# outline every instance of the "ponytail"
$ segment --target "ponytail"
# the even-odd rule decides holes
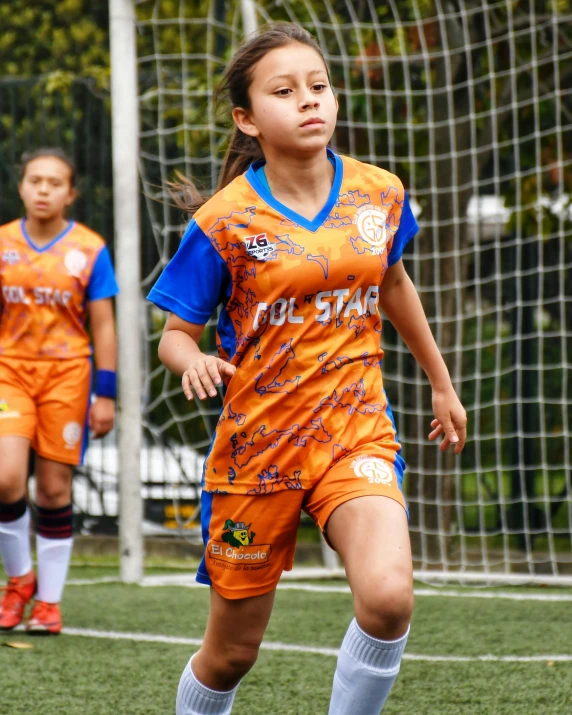
[[[246,172],[252,163],[265,158],[259,143],[256,139],[245,134],[235,126],[232,132],[229,144],[223,160],[216,189],[216,191],[222,190],[236,178]],[[180,172],[176,172],[177,181],[167,183],[168,190],[176,206],[192,217],[205,202],[211,197],[201,192],[193,181]]]
[[[236,178],[246,172],[252,163],[264,159],[264,155],[259,143],[256,139],[245,134],[237,127],[235,126],[232,133],[229,145],[225,154],[221,168],[217,187],[217,191],[223,189]]]

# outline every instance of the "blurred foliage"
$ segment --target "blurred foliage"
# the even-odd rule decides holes
[[[0,25],[2,32],[0,39],[0,76],[26,77],[52,73],[91,77],[106,86],[109,73],[108,18],[107,2],[91,2],[87,0],[11,0],[0,5]]]
[[[111,167],[111,130],[109,93],[109,59],[107,2],[92,3],[87,0],[36,0],[32,3],[22,0],[0,3],[0,25],[2,32],[0,39],[0,221],[6,222],[21,214],[22,208],[17,192],[18,166],[22,152],[45,146],[62,146],[74,159],[78,168],[80,196],[71,212],[72,217],[84,222],[111,241],[113,237]]]

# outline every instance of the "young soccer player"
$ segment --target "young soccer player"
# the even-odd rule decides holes
[[[210,615],[203,644],[185,669],[178,688],[177,715],[230,714],[238,683],[253,665],[272,609],[276,587],[283,570],[291,569],[301,508],[312,516],[343,560],[354,599],[355,615],[342,644],[333,683],[329,715],[378,715],[398,673],[413,609],[412,566],[405,502],[401,489],[404,466],[391,411],[383,388],[380,307],[401,334],[432,384],[434,416],[430,438],[461,453],[466,439],[466,418],[401,258],[404,247],[418,229],[400,179],[385,170],[334,153],[327,147],[335,127],[338,106],[320,47],[307,32],[294,24],[277,24],[242,45],[229,65],[223,84],[230,97],[235,129],[223,166],[218,192],[203,205],[190,182],[193,216],[177,252],[150,293],[149,299],[170,313],[159,347],[161,361],[180,376],[186,398],[214,396],[218,385],[226,384],[224,405],[205,465],[202,516],[205,552],[196,580],[212,586]],[[197,346],[205,324],[218,305],[219,358],[203,354]]]
[[[26,629],[33,633],[58,634],[63,626],[59,607],[72,549],[72,517],[71,488],[73,466],[81,463],[90,429],[95,438],[105,436],[114,425],[116,386],[116,342],[112,298],[118,290],[105,240],[86,227],[65,217],[76,196],[74,163],[59,149],[42,149],[23,156],[19,190],[27,216],[0,227],[0,554],[9,579],[0,604],[0,629],[11,630],[23,620],[26,604],[37,595]],[[30,447],[36,452],[37,577],[32,568],[29,531],[30,513],[25,495]],[[92,372],[91,349],[86,324],[89,320],[93,341],[97,371],[95,383],[96,401],[90,406]]]

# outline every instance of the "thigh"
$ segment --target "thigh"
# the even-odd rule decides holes
[[[343,560],[354,601],[354,610],[358,624],[368,635],[385,640],[393,640],[402,636],[408,628],[413,608],[413,581],[412,562],[407,520],[405,510],[394,500],[381,496],[364,496],[342,503],[332,514],[327,525],[328,538]]]
[[[51,370],[37,399],[38,417],[38,424],[35,441],[33,445],[38,455],[57,463],[76,465],[81,464],[87,443],[87,419],[91,382],[91,362],[86,358],[54,362]]]
[[[30,439],[18,436],[0,436],[0,501],[7,503],[12,503],[24,497],[26,493],[30,446]]]
[[[197,581],[213,586],[220,596],[228,600],[244,599],[269,593],[276,587],[283,571],[292,568],[303,494],[302,490],[291,490],[262,495],[234,495],[203,492],[201,499],[201,514],[205,554],[198,570]]]
[[[275,589],[263,595],[237,600],[226,599],[211,588],[210,612],[202,648],[219,650],[229,645],[237,645],[258,648],[262,640],[271,615],[275,596]]]
[[[377,576],[381,580],[387,580],[398,577],[400,581],[404,578],[412,584],[412,560],[406,511],[395,501],[382,496],[363,496],[345,502],[335,509],[326,526],[328,539],[343,560],[353,594]]]
[[[16,361],[3,358],[0,362],[0,437],[23,437],[29,440],[33,439],[37,428],[37,411],[34,398],[33,387],[35,381],[34,368],[28,364],[31,361]]]

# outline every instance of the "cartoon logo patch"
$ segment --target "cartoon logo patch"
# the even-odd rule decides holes
[[[5,399],[0,398],[0,419],[7,418],[20,417],[21,413],[17,411],[11,409],[8,403]]]
[[[385,248],[387,241],[387,232],[386,228],[387,218],[387,212],[378,207],[368,204],[359,208],[356,212],[354,219],[361,237],[363,241],[370,245],[374,254],[381,254]]]
[[[227,543],[238,548],[244,545],[249,545],[253,543],[255,537],[255,533],[251,531],[249,535],[248,531],[250,528],[251,524],[245,526],[244,522],[237,522],[235,523],[229,519],[225,522],[224,531],[222,535],[222,540]]]
[[[223,526],[222,541],[212,540],[208,542],[207,553],[211,558],[233,564],[250,565],[267,563],[272,549],[270,544],[253,544],[256,534],[250,530],[251,524],[247,525],[243,522],[235,522],[228,518]]]
[[[378,484],[391,485],[394,475],[393,469],[389,463],[382,459],[368,456],[364,456],[358,458],[351,463],[354,472],[357,477],[363,477],[367,478],[369,483]]]
[[[253,258],[264,261],[275,251],[276,245],[275,243],[270,243],[265,232],[257,235],[245,237],[244,240],[247,254]]]
[[[13,249],[8,249],[3,252],[2,256],[2,260],[10,265],[13,265],[20,261],[20,256],[18,251]]]
[[[67,252],[64,261],[65,266],[70,276],[79,277],[89,261],[86,254],[78,250],[74,249]]]
[[[76,422],[69,422],[64,426],[63,433],[63,438],[66,444],[66,449],[72,449],[76,446],[80,439],[82,434],[82,429],[80,424]]]

